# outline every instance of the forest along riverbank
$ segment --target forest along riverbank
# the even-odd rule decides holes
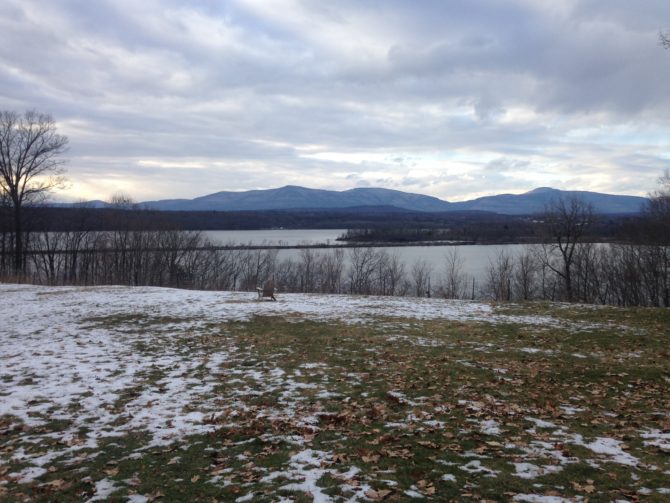
[[[383,250],[403,263],[408,271],[418,262],[422,262],[435,274],[441,274],[445,268],[446,255],[454,250],[460,258],[462,273],[467,276],[468,285],[471,289],[472,278],[477,283],[483,281],[488,266],[502,253],[516,257],[526,249],[526,245],[514,243],[484,245],[463,241],[405,242],[399,243],[377,242],[345,242],[336,240],[346,233],[347,229],[273,229],[254,231],[203,231],[203,235],[209,239],[215,246],[233,250],[278,250],[277,259],[298,258],[302,249],[311,250],[315,252],[332,249],[370,248]],[[345,253],[345,265],[350,265],[350,261]]]
[[[292,230],[292,241],[282,240],[282,230],[266,231],[255,238],[248,232],[236,236],[225,232],[213,237],[207,233],[174,230],[152,231],[119,230],[92,232],[55,232],[31,234],[21,278],[6,276],[9,280],[54,285],[110,285],[159,286],[203,290],[253,291],[271,278],[280,292],[324,293],[397,296],[438,296],[444,298],[506,300],[558,300],[596,304],[670,306],[670,279],[667,275],[667,248],[642,243],[614,244],[582,242],[565,255],[555,245],[473,245],[350,247],[346,249],[329,246],[338,235],[334,232],[311,241],[321,249],[309,248],[310,236],[303,239]],[[0,269],[7,270],[11,261],[0,255]],[[273,232],[276,239],[269,239],[267,232]]]

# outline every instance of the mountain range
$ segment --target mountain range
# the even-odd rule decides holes
[[[223,191],[191,199],[172,199],[144,202],[139,205],[143,208],[167,211],[247,211],[270,210],[311,210],[384,207],[398,210],[426,212],[480,211],[511,215],[522,215],[540,213],[553,201],[562,198],[577,198],[592,205],[596,212],[602,214],[628,214],[640,212],[648,202],[646,198],[634,196],[615,195],[584,191],[565,191],[546,187],[538,188],[522,194],[503,194],[459,202],[450,202],[430,196],[380,188],[358,188],[342,191],[321,190],[295,186],[286,186],[281,188],[240,192]],[[96,201],[93,206],[106,206]]]
[[[142,206],[158,210],[205,211],[243,211],[266,210],[324,209],[384,206],[411,211],[433,212],[480,211],[514,215],[540,213],[551,201],[561,198],[577,198],[593,205],[596,212],[601,214],[628,213],[638,213],[648,201],[644,197],[614,195],[583,191],[565,191],[543,187],[521,194],[504,194],[483,197],[463,202],[449,202],[431,196],[379,188],[357,188],[344,191],[333,191],[293,186],[286,186],[281,188],[265,190],[255,190],[243,192],[219,192],[192,199],[163,200],[143,203]]]

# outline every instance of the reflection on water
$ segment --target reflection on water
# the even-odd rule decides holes
[[[302,244],[335,244],[337,237],[344,233],[345,229],[309,229],[299,230],[279,229],[275,230],[227,231],[205,231],[204,234],[216,244],[226,244],[233,243],[240,244],[296,246]],[[523,251],[526,245],[458,245],[457,249],[463,263],[463,273],[470,277],[475,277],[478,282],[482,280],[490,263],[503,251],[514,258]],[[445,268],[445,254],[454,246],[421,246],[383,247],[386,251],[397,256],[405,265],[408,271],[412,264],[420,260],[427,262],[432,268],[434,273],[441,274]],[[279,250],[278,259],[297,256],[301,253],[299,249]]]
[[[293,246],[303,244],[308,244],[312,245],[321,244],[331,244],[335,243],[336,238],[346,232],[346,229],[274,229],[272,230],[250,230],[228,231],[203,231],[203,234],[207,236],[212,242],[219,244],[224,244],[231,243],[260,245],[264,244],[278,246]]]

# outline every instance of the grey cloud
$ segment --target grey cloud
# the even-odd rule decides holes
[[[486,164],[486,170],[498,173],[506,172],[506,171],[522,169],[530,167],[530,161],[526,160],[515,159],[507,158],[498,158]]]
[[[470,192],[498,190],[489,178],[514,168],[504,162],[528,163],[530,158],[567,166],[571,157],[600,155],[609,162],[603,181],[616,169],[617,177],[638,192],[644,183],[619,175],[635,170],[649,174],[661,165],[662,153],[657,150],[632,162],[629,149],[617,149],[616,140],[576,141],[569,136],[572,130],[644,123],[665,131],[670,113],[670,51],[664,51],[655,43],[660,21],[670,19],[670,3],[654,0],[633,5],[627,0],[583,0],[559,5],[522,1],[499,2],[487,0],[365,3],[347,0],[329,6],[319,2],[290,3],[291,14],[281,19],[265,14],[250,2],[164,1],[5,0],[0,7],[0,24],[4,42],[0,49],[0,108],[48,110],[69,129],[72,176],[90,176],[83,165],[103,158],[97,169],[160,180],[168,198],[200,187],[185,188],[176,171],[151,169],[137,164],[138,158],[167,159],[174,165],[194,159],[210,167],[197,173],[213,180],[201,190],[257,187],[268,182],[261,170],[272,171],[277,185],[306,179],[324,182],[329,172],[333,184],[370,182],[367,178],[347,179],[347,173],[389,172],[392,177],[379,181],[398,186],[430,186],[430,180],[406,175],[407,168],[436,153],[481,152],[483,161],[473,163],[475,181],[458,180]],[[388,154],[389,163],[316,162],[299,154],[305,145],[326,152]],[[340,34],[351,46],[327,38],[330,33]],[[437,174],[434,190],[448,190]],[[352,41],[373,39],[374,49]],[[520,181],[497,178],[494,183],[516,183]],[[512,121],[519,109],[528,117]],[[656,148],[652,140],[637,149]]]

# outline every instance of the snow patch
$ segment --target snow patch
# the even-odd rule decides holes
[[[670,453],[670,432],[663,432],[657,429],[650,429],[641,434],[641,438],[645,439],[644,444],[646,446],[651,446],[656,447],[666,452]]]
[[[479,423],[481,433],[488,435],[500,435],[501,432],[499,424],[494,420],[484,420]]]
[[[530,463],[522,462],[520,463],[513,463],[515,470],[515,476],[526,479],[531,479],[548,474],[557,473],[561,471],[563,467],[554,465],[538,466]]]
[[[487,477],[496,477],[499,472],[488,468],[482,465],[480,460],[473,460],[465,465],[458,467],[462,470],[472,474],[479,473],[483,473]]]
[[[96,482],[95,487],[95,494],[92,498],[88,499],[86,503],[89,503],[97,501],[103,501],[107,499],[114,491],[118,489],[118,488],[111,479],[104,478]]]
[[[529,503],[571,503],[583,501],[583,498],[578,496],[573,499],[568,499],[556,496],[550,496],[531,494],[516,494],[513,499],[515,501],[519,501]]]
[[[620,441],[609,438],[596,438],[593,442],[587,443],[575,442],[579,445],[581,445],[589,449],[595,453],[610,456],[611,461],[624,465],[633,467],[638,466],[639,460],[633,456],[627,453],[622,449]]]

